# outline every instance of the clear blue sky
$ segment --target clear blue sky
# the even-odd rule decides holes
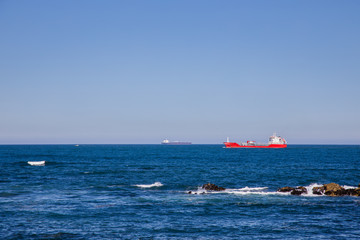
[[[268,0],[230,1],[155,1],[101,1],[77,0],[51,1],[43,0],[25,1],[0,0],[0,144],[41,143],[159,143],[165,138],[172,140],[187,140],[196,143],[221,143],[228,137],[235,141],[255,140],[264,142],[275,131],[292,143],[309,143],[360,144],[360,1],[272,1]]]

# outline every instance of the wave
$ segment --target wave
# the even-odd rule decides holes
[[[160,187],[164,185],[160,182],[156,182],[152,184],[145,184],[133,185],[140,188],[145,188]]]
[[[288,195],[291,193],[285,193],[274,191],[267,191],[268,189],[268,187],[247,187],[247,186],[243,188],[233,189],[227,189],[223,191],[208,191],[200,187],[195,191],[190,191],[186,193],[193,194],[225,194],[244,195],[254,194],[261,195]]]
[[[198,189],[194,191],[189,191],[186,193],[193,194],[224,194],[245,195],[255,194],[260,195],[292,195],[290,194],[292,193],[288,192],[268,191],[269,187],[247,187],[235,189],[227,189],[223,191],[208,191],[202,188],[203,187],[198,187]],[[312,183],[307,186],[303,186],[307,189],[307,193],[300,194],[302,195],[300,196],[315,197],[320,197],[324,195],[313,194],[313,188],[316,187],[320,187],[324,184]],[[354,189],[358,187],[352,186],[348,186],[344,185],[343,188],[348,189]]]
[[[313,188],[315,187],[319,187],[323,186],[323,184],[313,183],[309,184],[311,185],[305,186],[304,185],[305,189],[306,187],[307,193],[300,194],[303,196],[307,196],[316,197],[321,196],[323,195],[313,194]]]
[[[265,191],[269,188],[267,187],[256,187],[252,188],[245,186],[247,187],[236,189],[226,189],[224,192],[232,194],[240,195],[253,194],[262,194],[260,195],[269,194],[274,194],[277,192],[271,192]]]
[[[36,166],[44,166],[45,165],[45,161],[29,161],[27,162],[29,165]]]
[[[251,188],[249,187],[243,187],[245,188],[233,189],[226,189],[224,192],[226,193],[238,195],[277,195],[288,195],[288,193],[284,193],[275,191],[268,191],[268,187],[255,187]]]

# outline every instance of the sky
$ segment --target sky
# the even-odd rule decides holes
[[[360,144],[360,1],[354,0],[342,1],[229,0],[168,1],[162,0],[107,1],[81,0],[74,1],[20,0],[0,0],[0,144],[156,144],[167,138],[171,140],[189,141],[199,144],[221,144],[227,137],[236,142],[250,140],[265,142],[274,131],[286,138],[289,144]]]

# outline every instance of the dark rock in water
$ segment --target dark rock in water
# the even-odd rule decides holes
[[[290,187],[286,186],[288,187],[279,188],[278,191],[279,192],[290,192],[294,190],[295,188]]]
[[[323,186],[319,187],[313,187],[312,192],[313,194],[317,195],[338,196],[360,196],[360,187],[356,188],[345,189],[338,184],[334,183],[330,183],[328,184],[324,184]],[[301,186],[301,187],[294,188],[288,187],[279,188],[277,192],[291,192],[291,195],[297,195],[306,194],[308,193],[306,188]]]
[[[336,191],[344,189],[345,188],[342,188],[339,184],[333,183],[328,183],[330,184],[325,184],[323,185],[325,189],[325,191]]]
[[[293,195],[300,195],[304,193],[305,194],[307,193],[307,189],[306,188],[301,186],[296,188],[288,187],[289,186],[281,188],[280,189],[279,187],[278,192],[290,192],[292,196]]]
[[[329,183],[331,184],[324,184],[325,194],[325,195],[332,196],[360,196],[360,187],[358,188],[354,188],[346,189],[342,187],[338,184],[334,183]]]
[[[360,185],[359,183],[358,188],[354,189],[348,189],[352,191],[351,192],[352,194],[350,195],[355,196],[360,196]]]
[[[360,196],[360,188],[349,188],[351,189],[346,189],[342,191],[343,195],[356,196]]]
[[[217,186],[217,185],[211,183],[207,183],[202,186],[202,189],[212,191],[224,191],[225,189],[225,188]],[[206,194],[206,191],[200,191],[198,190],[197,192],[189,191],[186,193],[191,194]]]
[[[217,186],[216,185],[211,183],[206,183],[208,184],[204,184],[202,187],[203,189],[213,191],[224,191],[225,189],[225,188]]]
[[[325,193],[323,194],[330,196],[342,196],[347,195],[346,192],[346,190],[338,184],[334,183],[330,183],[328,184],[324,184]]]
[[[344,193],[346,193],[343,195],[355,196],[360,196],[358,195],[357,195],[357,191],[356,190],[358,189],[345,189]]]
[[[291,195],[300,195],[304,193],[305,194],[307,194],[307,189],[305,187],[301,186],[296,188],[291,192]]]
[[[323,195],[325,191],[324,186],[320,186],[322,187],[313,187],[312,192],[313,194],[318,195]]]
[[[360,187],[356,189],[354,189],[354,194],[351,196],[360,196]]]

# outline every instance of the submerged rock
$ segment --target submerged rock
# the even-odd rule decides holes
[[[213,191],[224,191],[225,189],[225,188],[217,186],[217,185],[210,183],[206,183],[208,184],[204,184],[202,187],[203,189]]]

